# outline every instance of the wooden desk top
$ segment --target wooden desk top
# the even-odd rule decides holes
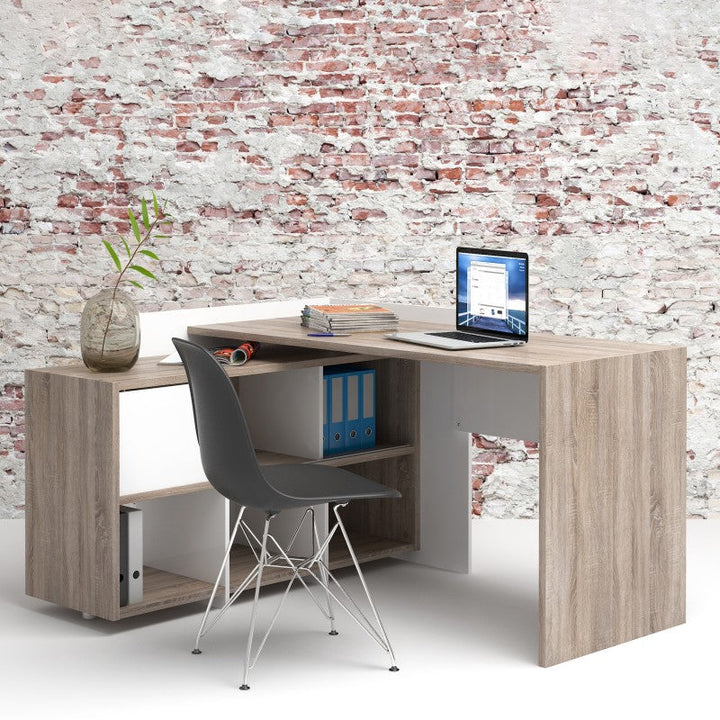
[[[525,346],[462,351],[449,351],[387,339],[386,332],[355,333],[347,337],[308,337],[306,328],[301,326],[297,317],[189,326],[188,333],[192,336],[236,341],[253,340],[267,344],[250,363],[239,367],[226,367],[229,376],[257,374],[311,366],[341,364],[386,357],[433,361],[459,365],[480,366],[523,372],[540,373],[544,368],[591,360],[642,354],[669,349],[679,346],[611,341],[531,332],[529,343]],[[119,373],[95,373],[80,363],[33,369],[25,372],[58,375],[110,385],[118,391],[182,384],[187,381],[183,366],[158,365],[159,357],[141,358],[131,370]],[[400,330],[417,331],[442,329],[442,325],[415,321],[401,321]]]
[[[387,331],[355,333],[347,337],[307,337],[308,329],[301,326],[298,317],[191,326],[187,327],[189,335],[230,339],[235,341],[248,340],[305,348],[312,348],[385,357],[404,358],[412,360],[425,360],[463,365],[492,367],[515,371],[540,373],[543,368],[591,360],[648,353],[668,349],[674,346],[654,344],[611,341],[588,338],[559,336],[543,333],[531,333],[529,342],[523,346],[460,351],[449,351],[391,340],[385,337]],[[417,331],[449,329],[432,323],[412,321],[400,321],[400,331]]]

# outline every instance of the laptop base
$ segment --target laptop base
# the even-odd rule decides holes
[[[471,342],[444,337],[433,332],[402,332],[385,335],[386,338],[398,341],[428,346],[451,351],[470,350],[475,350],[492,347],[507,347],[526,344],[522,341],[498,339],[483,339],[482,342]]]

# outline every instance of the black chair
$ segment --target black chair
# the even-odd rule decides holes
[[[248,690],[248,672],[255,665],[290,589],[296,580],[304,586],[322,613],[330,622],[330,635],[336,635],[332,603],[336,602],[389,654],[392,672],[398,670],[392,648],[368,589],[339,511],[353,499],[400,498],[398,491],[339,468],[310,464],[259,466],[239,399],[227,374],[207,350],[189,341],[173,338],[173,342],[183,362],[188,378],[203,469],[208,480],[220,494],[241,506],[209,601],[198,632],[193,653],[200,654],[200,638],[208,632],[243,591],[255,580],[255,592],[248,636],[243,679],[240,689]],[[239,528],[258,562],[208,626],[207,619]],[[344,539],[368,601],[375,623],[369,620],[330,571],[325,560],[329,543],[339,529]],[[260,588],[266,567],[279,567],[291,570],[292,574],[269,626],[253,657],[252,652]],[[271,520],[284,510],[301,508],[305,510],[285,549],[269,531]],[[312,506],[332,504],[335,522],[325,538],[320,539]],[[312,526],[312,552],[307,558],[290,555],[294,543],[308,518]],[[260,510],[266,514],[261,539],[243,519],[247,507]],[[325,590],[326,611],[311,591],[306,580],[309,576]]]

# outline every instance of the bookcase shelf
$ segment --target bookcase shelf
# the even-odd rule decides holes
[[[118,619],[121,619],[194,602],[207,600],[210,596],[214,584],[144,565],[143,570],[144,580],[143,601],[124,606],[119,609]]]
[[[338,453],[319,460],[312,461],[313,463],[337,467],[341,467],[362,462],[367,462],[383,460],[396,457],[400,457],[414,454],[417,448],[413,445],[407,444],[393,445],[386,443],[381,443],[370,449],[344,453]]]
[[[415,447],[407,444],[397,445],[382,444],[371,449],[340,454],[320,459],[314,459],[260,450],[256,451],[258,462],[261,466],[267,466],[281,464],[300,464],[309,463],[340,467],[361,462],[368,462],[409,455],[415,453]],[[196,483],[122,495],[119,498],[119,505],[125,505],[165,497],[194,493],[207,490],[213,487],[206,480]]]
[[[179,495],[190,494],[207,490],[212,487],[210,483],[206,481],[202,481],[197,483],[154,490],[145,491],[127,494],[119,496],[119,505],[125,505],[166,497],[173,497]]]

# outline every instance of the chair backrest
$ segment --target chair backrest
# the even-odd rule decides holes
[[[267,483],[260,470],[248,428],[239,399],[230,380],[222,367],[206,349],[194,343],[174,337],[173,343],[184,365],[188,379],[202,464],[206,477],[216,490],[226,497],[242,505],[264,509],[270,508],[279,494]]]

